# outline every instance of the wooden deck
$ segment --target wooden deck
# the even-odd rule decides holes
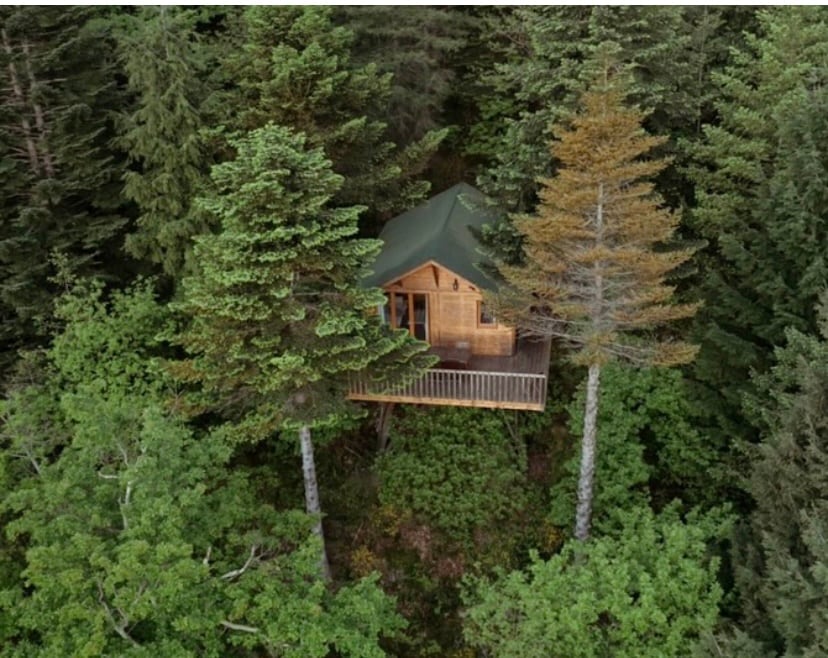
[[[527,410],[543,411],[546,401],[547,377],[551,341],[520,339],[514,355],[501,357],[471,355],[465,360],[449,361],[427,371],[424,376],[406,386],[377,391],[366,381],[354,381],[348,398],[353,400]],[[434,347],[433,352],[444,358],[451,351]]]

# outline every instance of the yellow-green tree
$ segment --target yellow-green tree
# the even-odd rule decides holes
[[[674,365],[692,360],[696,347],[649,334],[645,331],[671,320],[692,316],[697,305],[672,303],[674,288],[664,282],[668,273],[691,256],[692,250],[664,250],[676,228],[679,218],[665,207],[649,179],[667,166],[664,160],[646,160],[641,157],[665,140],[642,131],[643,111],[625,106],[622,80],[607,68],[582,98],[581,109],[568,127],[556,126],[550,153],[559,165],[555,178],[541,179],[540,202],[535,215],[514,217],[514,225],[524,238],[524,263],[518,267],[502,266],[507,285],[496,301],[502,315],[531,333],[557,338],[574,350],[574,361],[589,367],[575,529],[577,539],[587,539],[590,531],[596,444],[596,424],[601,366],[615,358],[638,364]]]

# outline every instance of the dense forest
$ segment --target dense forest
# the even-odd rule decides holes
[[[828,28],[828,9],[817,7],[110,7],[0,6],[0,584],[0,656],[535,658],[810,657],[828,656]],[[360,372],[380,381],[412,381],[433,363],[423,343],[380,322],[381,290],[360,285],[382,244],[376,238],[388,220],[461,181],[477,187],[500,218],[480,236],[505,283],[491,304],[529,330],[554,337],[545,412],[398,404],[382,441],[377,436],[379,405],[348,400],[349,381]]]

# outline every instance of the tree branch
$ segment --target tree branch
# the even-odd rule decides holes
[[[233,630],[249,633],[256,634],[262,632],[256,627],[239,624],[234,623],[227,620],[221,620],[220,625],[228,629]]]
[[[244,573],[258,557],[256,551],[258,547],[253,545],[250,550],[250,554],[244,565],[237,569],[232,570],[220,576],[221,579],[226,580],[230,580],[238,577]]]
[[[108,604],[104,595],[103,589],[99,581],[98,584],[98,598],[99,602],[103,607],[111,623],[113,628],[118,635],[136,647],[142,646],[134,639],[130,636],[126,629],[129,624],[129,620],[122,610],[118,609],[118,613],[121,618],[121,624],[117,623],[112,610]]]

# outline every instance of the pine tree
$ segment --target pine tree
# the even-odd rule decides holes
[[[227,70],[239,87],[232,100],[232,114],[219,122],[240,130],[258,129],[271,121],[305,133],[310,146],[323,148],[336,173],[345,178],[333,201],[340,206],[365,205],[370,220],[385,219],[421,200],[429,185],[418,178],[446,131],[430,131],[421,139],[400,150],[387,138],[385,121],[391,90],[391,76],[381,73],[375,64],[355,65],[350,61],[354,37],[349,29],[333,25],[331,8],[324,7],[271,7],[249,7],[244,14],[245,41],[240,55],[229,62]]]
[[[596,424],[601,366],[616,358],[639,364],[669,365],[687,362],[694,357],[695,347],[655,337],[642,338],[639,331],[694,314],[696,306],[671,304],[673,288],[664,283],[665,276],[692,255],[688,250],[658,251],[653,248],[670,240],[679,219],[661,206],[652,184],[642,181],[664,169],[664,161],[639,159],[664,139],[645,135],[641,127],[644,113],[624,107],[620,80],[610,76],[607,67],[604,75],[583,98],[583,111],[573,119],[571,129],[557,128],[557,139],[549,150],[561,165],[556,178],[542,180],[538,215],[515,217],[515,226],[524,239],[525,266],[502,266],[510,292],[500,297],[501,315],[533,333],[558,338],[575,350],[575,362],[588,366],[582,451],[575,536],[583,541],[589,535],[594,477]]]
[[[181,272],[192,236],[200,231],[189,209],[192,198],[207,175],[206,157],[202,143],[200,112],[203,59],[193,26],[194,16],[189,12],[173,7],[142,8],[138,14],[129,17],[120,37],[120,48],[131,91],[136,95],[137,109],[122,117],[120,141],[135,166],[125,174],[124,196],[138,205],[140,211],[135,232],[127,236],[125,248],[132,255],[161,265],[166,275],[175,276]]]
[[[240,438],[259,439],[278,431],[299,431],[305,471],[308,512],[319,515],[309,427],[333,423],[349,410],[345,403],[349,375],[370,368],[373,377],[394,376],[425,344],[412,342],[404,332],[387,333],[373,311],[384,299],[379,289],[363,289],[356,284],[379,247],[378,241],[355,238],[360,207],[332,207],[328,205],[342,183],[320,148],[307,149],[305,137],[271,124],[232,142],[238,154],[235,160],[213,167],[214,194],[200,199],[198,204],[222,226],[221,233],[198,237],[194,253],[199,272],[185,279],[182,309],[194,319],[183,341],[193,358],[181,365],[178,372],[201,383],[211,406],[239,423]],[[321,518],[314,531],[322,536]]]
[[[123,165],[114,159],[108,143],[113,138],[108,113],[121,106],[122,99],[114,85],[113,50],[102,16],[108,10],[88,7],[69,8],[23,6],[0,9],[0,169],[4,193],[0,209],[0,340],[8,349],[29,345],[42,330],[37,321],[50,314],[54,288],[48,281],[54,270],[49,258],[54,251],[63,253],[74,271],[102,272],[101,253],[116,248],[125,219],[120,213],[120,178]]]
[[[696,323],[696,337],[702,347],[695,374],[701,385],[702,405],[726,436],[745,435],[750,425],[741,413],[742,397],[750,388],[750,373],[766,371],[773,358],[773,347],[785,344],[784,328],[791,326],[806,332],[816,332],[815,303],[828,278],[825,255],[828,244],[828,200],[823,182],[828,172],[826,103],[824,58],[828,41],[828,15],[822,7],[769,9],[760,13],[762,35],[750,38],[748,47],[718,80],[720,124],[705,126],[705,141],[694,150],[698,205],[690,215],[690,226],[710,243],[703,255],[704,274],[698,290],[707,302]]]

